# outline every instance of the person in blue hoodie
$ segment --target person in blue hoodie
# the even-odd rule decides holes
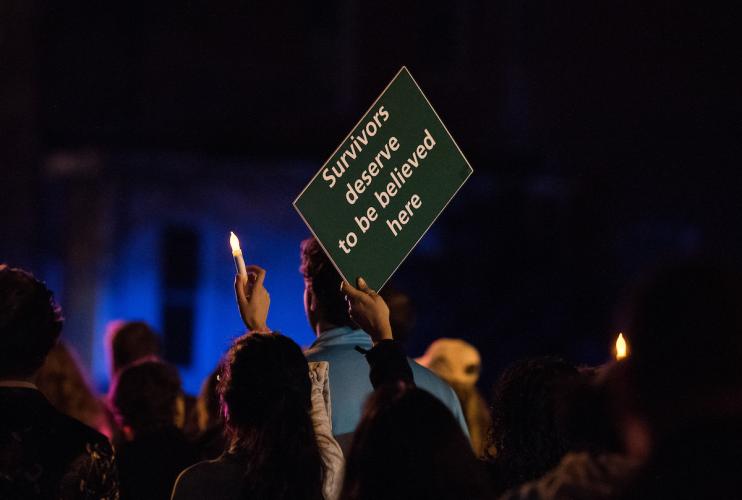
[[[329,371],[333,433],[344,451],[348,450],[352,436],[361,417],[363,403],[373,390],[369,377],[369,367],[362,355],[364,351],[372,348],[372,341],[369,335],[350,319],[346,298],[340,287],[342,279],[315,238],[308,238],[301,243],[301,272],[305,281],[304,301],[306,317],[317,338],[305,353],[309,361],[329,361]],[[451,387],[432,372],[411,359],[408,359],[417,386],[427,391],[439,399],[452,413],[468,438],[468,431],[459,400]]]

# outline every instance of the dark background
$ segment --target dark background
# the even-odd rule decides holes
[[[254,236],[255,253],[277,270],[270,285],[274,302],[292,304],[271,313],[277,324],[304,345],[312,340],[301,316],[298,240],[306,233],[289,203],[403,64],[410,69],[473,166],[475,174],[396,276],[392,285],[410,295],[419,312],[408,350],[416,356],[437,336],[464,337],[483,352],[485,387],[506,364],[522,356],[554,352],[576,362],[599,363],[607,359],[616,334],[615,305],[639,273],[669,259],[701,253],[739,261],[742,185],[739,170],[739,28],[736,14],[701,2],[640,2],[462,1],[446,3],[333,1],[294,3],[231,1],[142,2],[56,2],[5,0],[0,3],[0,145],[1,189],[0,260],[31,269],[54,286],[67,314],[66,334],[102,386],[101,326],[114,317],[145,317],[163,331],[168,352],[186,371],[186,384],[192,391],[224,346],[223,338],[239,329],[229,304],[206,310],[204,304],[229,300],[232,268],[222,235],[235,226]],[[130,285],[109,293],[124,276]],[[218,280],[208,281],[216,268],[225,270]],[[137,295],[137,302],[120,299],[121,294]]]

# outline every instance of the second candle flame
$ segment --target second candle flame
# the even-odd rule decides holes
[[[615,352],[616,360],[621,360],[626,358],[628,354],[628,348],[627,343],[622,333],[619,334],[616,340],[615,347]]]

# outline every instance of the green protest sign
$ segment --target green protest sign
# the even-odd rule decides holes
[[[357,277],[363,276],[371,288],[379,290],[409,254],[473,171],[463,154],[407,69],[403,67],[301,193],[294,202],[294,206],[343,277],[354,285]]]

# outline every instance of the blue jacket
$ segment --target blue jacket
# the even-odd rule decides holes
[[[372,341],[368,334],[360,329],[354,330],[348,327],[341,327],[322,332],[311,346],[305,353],[309,361],[329,361],[330,396],[331,400],[333,433],[344,448],[347,448],[348,441],[360,420],[363,404],[373,389],[369,379],[369,366],[362,354],[355,350],[355,346],[371,350]],[[459,400],[451,387],[429,370],[412,360],[408,359],[414,375],[415,384],[438,398],[452,413],[461,426],[463,432],[468,437],[468,431]]]

